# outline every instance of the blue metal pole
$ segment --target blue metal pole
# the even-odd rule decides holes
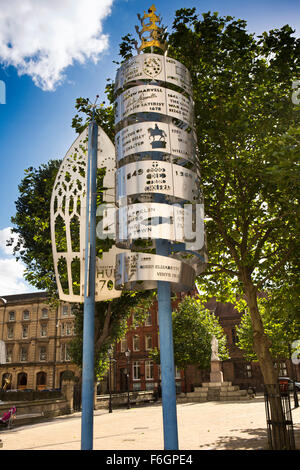
[[[95,286],[96,264],[96,213],[97,155],[97,146],[98,128],[94,120],[89,126],[88,156],[86,202],[87,200],[86,213],[86,236],[85,259],[84,317],[83,334],[83,361],[82,368],[83,372],[82,379],[82,412],[81,435],[81,450],[93,450],[93,424],[94,402],[94,326],[95,304]]]
[[[159,327],[160,341],[161,384],[162,396],[163,419],[164,433],[164,450],[178,450],[178,434],[177,423],[176,400],[175,370],[174,361],[173,335],[172,320],[171,290],[169,282],[158,281],[158,289],[157,287],[158,299]],[[156,254],[164,256],[169,256],[170,252],[170,242],[167,240],[156,240]]]

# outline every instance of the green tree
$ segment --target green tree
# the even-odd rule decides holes
[[[182,300],[172,314],[174,353],[174,362],[178,368],[185,371],[188,365],[195,365],[204,370],[210,366],[211,352],[211,341],[213,336],[217,337],[219,356],[220,360],[228,359],[229,355],[226,344],[227,343],[226,336],[221,326],[217,317],[207,309],[203,305],[199,298],[187,296]],[[160,362],[159,350],[156,348],[151,351],[151,356],[156,362]]]
[[[96,302],[95,311],[95,374],[99,380],[107,371],[109,365],[108,350],[110,346],[115,344],[123,338],[128,330],[128,319],[133,313],[135,321],[132,328],[141,324],[145,321],[148,312],[154,300],[154,292],[145,291],[138,294],[131,292],[123,292],[120,298],[116,298],[110,301]],[[70,354],[74,363],[81,367],[82,363],[83,339],[83,304],[77,304],[72,308],[75,315],[75,337],[70,343]]]
[[[258,294],[263,291],[274,292],[287,278],[292,280],[296,270],[295,254],[299,246],[299,181],[293,176],[299,174],[299,107],[294,106],[291,99],[292,85],[299,71],[300,41],[293,36],[294,31],[289,25],[264,33],[258,37],[248,32],[245,21],[228,16],[220,18],[217,13],[205,13],[201,20],[195,13],[195,9],[182,9],[177,11],[169,39],[170,47],[168,54],[184,63],[191,72],[194,92],[197,139],[198,143],[198,163],[202,179],[205,209],[207,220],[206,226],[209,255],[209,268],[199,280],[201,289],[223,301],[238,302],[239,307],[248,309],[253,329],[253,350],[257,356],[266,387],[277,384],[277,374],[274,368],[270,339],[265,332],[258,302]],[[272,400],[272,420],[283,420],[280,401]],[[276,435],[275,441],[283,440],[282,447],[286,445],[285,436]]]
[[[299,340],[300,334],[300,326],[298,318],[294,314],[288,315],[289,306],[285,303],[285,309],[282,311],[278,309],[278,305],[273,303],[273,299],[261,298],[258,301],[259,308],[262,319],[264,330],[270,341],[270,349],[273,359],[278,360],[282,360],[290,356],[297,349],[292,346],[295,341]],[[237,345],[243,352],[248,361],[257,361],[257,357],[253,349],[253,329],[251,319],[249,312],[245,312],[241,318],[241,322],[236,328],[238,339]],[[295,306],[293,305],[292,309],[295,314]]]
[[[38,289],[47,291],[49,295],[49,301],[53,304],[57,303],[58,296],[53,263],[50,224],[50,201],[55,178],[62,160],[51,160],[46,164],[42,165],[36,169],[32,167],[25,170],[25,176],[18,187],[19,195],[16,204],[16,215],[10,219],[14,225],[12,238],[6,243],[10,244],[14,243],[14,253],[17,259],[22,261],[26,267],[24,276],[27,281]],[[154,293],[147,291],[142,293],[126,292],[122,293],[121,297],[108,302],[96,302],[95,323],[95,372],[99,377],[106,371],[108,350],[110,345],[120,340],[127,330],[126,321],[134,310],[137,321],[143,321],[154,299]],[[83,305],[74,308],[76,323],[75,328],[76,340],[72,342],[71,349],[72,360],[80,367],[82,359]],[[97,240],[97,247],[98,253],[109,248],[111,244],[110,240]],[[101,191],[99,191],[98,203],[101,203]],[[103,178],[99,178],[100,183]]]
[[[298,243],[299,225],[297,216],[299,212],[298,199],[299,193],[287,189],[278,169],[274,171],[274,146],[280,149],[277,159],[286,164],[285,172],[300,172],[295,158],[289,158],[289,136],[292,140],[296,153],[299,146],[299,132],[291,133],[291,129],[299,129],[299,112],[295,111],[291,98],[292,83],[295,78],[299,56],[299,41],[292,36],[293,30],[288,26],[265,33],[258,39],[246,31],[246,22],[228,17],[219,17],[217,13],[203,15],[203,20],[198,19],[194,9],[177,11],[173,27],[175,32],[170,35],[170,54],[184,63],[191,70],[194,92],[197,138],[199,147],[198,160],[202,178],[206,216],[208,220],[206,225],[209,251],[209,268],[200,282],[209,294],[217,295],[222,300],[246,299],[253,327],[253,347],[258,358],[266,384],[275,384],[276,380],[269,340],[264,331],[257,301],[258,294],[261,290],[270,289],[277,279],[285,277],[287,266]],[[278,193],[278,177],[284,190]]]
[[[15,243],[14,250],[14,254],[17,260],[21,260],[26,267],[23,278],[38,289],[48,291],[51,295],[56,292],[56,284],[52,256],[52,250],[50,226],[50,201],[53,187],[57,172],[62,160],[50,160],[47,164],[43,164],[38,168],[30,167],[24,171],[25,175],[18,187],[19,195],[15,203],[16,207],[16,215],[10,218],[13,225],[12,231],[13,235],[7,244]]]

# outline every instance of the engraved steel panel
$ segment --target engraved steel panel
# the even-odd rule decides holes
[[[50,211],[52,247],[54,266],[59,296],[61,300],[73,302],[84,302],[84,279],[86,202],[86,172],[87,162],[88,128],[74,141],[64,158],[57,174],[52,193]],[[103,130],[98,127],[98,149],[97,164],[98,168],[106,168],[103,184],[104,190],[103,195],[103,201],[114,204],[115,198],[115,151],[114,146]],[[97,259],[96,301],[106,300],[120,296],[120,292],[114,288],[114,278],[109,275],[106,279],[100,272],[108,273],[108,267],[115,266],[116,254],[122,251],[118,248],[114,247],[103,255],[103,259]]]
[[[127,164],[118,169],[116,174],[117,182],[116,186],[117,190],[116,198],[117,204],[127,196],[143,194],[150,194],[154,193],[163,194],[179,198],[193,203],[197,200],[199,189],[199,180],[195,172],[178,165],[167,162],[151,160],[145,160]]]
[[[116,124],[128,116],[138,113],[146,113],[144,112],[164,114],[187,123],[189,126],[193,126],[194,121],[193,112],[193,101],[180,93],[158,86],[148,85],[133,87],[125,91],[117,98],[116,102],[115,122]]]
[[[167,239],[178,242],[185,242],[184,225],[184,215],[187,210],[177,205],[173,205],[158,203],[138,203],[119,208],[117,212],[117,231],[116,244],[124,247],[124,242],[131,243],[132,240],[141,239]]]
[[[153,254],[143,253],[123,253],[117,256],[116,277],[116,287],[121,288],[138,290],[151,289],[157,288],[157,281],[166,281],[170,282],[172,291],[182,291],[190,289],[195,280],[195,272],[192,267],[178,260],[168,257]]]
[[[168,57],[148,53],[136,56],[129,59],[118,69],[115,84],[115,92],[132,82],[137,82],[140,80],[153,80],[166,82],[178,86],[188,93],[192,95],[192,85],[190,73],[186,67],[176,60]]]
[[[131,155],[143,152],[157,151],[169,154],[177,158],[182,158],[193,162],[195,157],[196,149],[196,140],[192,131],[189,132],[174,125],[161,122],[150,121],[130,125],[118,132],[115,139],[117,159],[119,161]]]

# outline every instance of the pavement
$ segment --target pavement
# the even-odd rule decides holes
[[[251,400],[236,402],[212,402],[177,404],[179,450],[260,450],[267,449],[267,431],[264,401],[262,397],[257,397]],[[106,410],[98,410],[94,412],[94,450],[163,450],[163,431],[162,408],[161,403],[147,406],[137,406],[130,409],[117,409],[110,413]],[[3,444],[2,450],[81,450],[81,412],[70,415],[57,417],[45,422],[17,427],[10,430],[4,430],[0,432],[0,438]],[[292,411],[296,442],[296,448],[300,450],[300,407]]]

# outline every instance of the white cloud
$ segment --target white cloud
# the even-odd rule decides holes
[[[0,295],[3,296],[31,292],[33,289],[28,286],[24,280],[23,276],[24,272],[24,266],[21,262],[17,262],[15,258],[0,258]]]
[[[6,246],[6,241],[10,239],[10,238],[15,236],[11,233],[11,229],[10,227],[6,227],[6,228],[0,230],[0,250],[6,255],[12,255],[13,253],[13,245],[11,246]]]
[[[30,292],[37,290],[27,285],[26,281],[24,279],[24,271],[25,267],[23,263],[19,261],[17,262],[15,258],[12,254],[12,247],[6,247],[6,240],[10,238],[11,234],[11,230],[10,226],[0,230],[0,296],[10,295]]]
[[[20,75],[26,74],[31,76],[35,84],[45,90],[53,90],[62,82],[65,77],[64,73],[67,67],[77,62],[82,64],[89,60],[97,62],[101,53],[108,47],[108,36],[102,33],[102,22],[110,13],[113,0],[0,0],[0,62],[16,67]]]

